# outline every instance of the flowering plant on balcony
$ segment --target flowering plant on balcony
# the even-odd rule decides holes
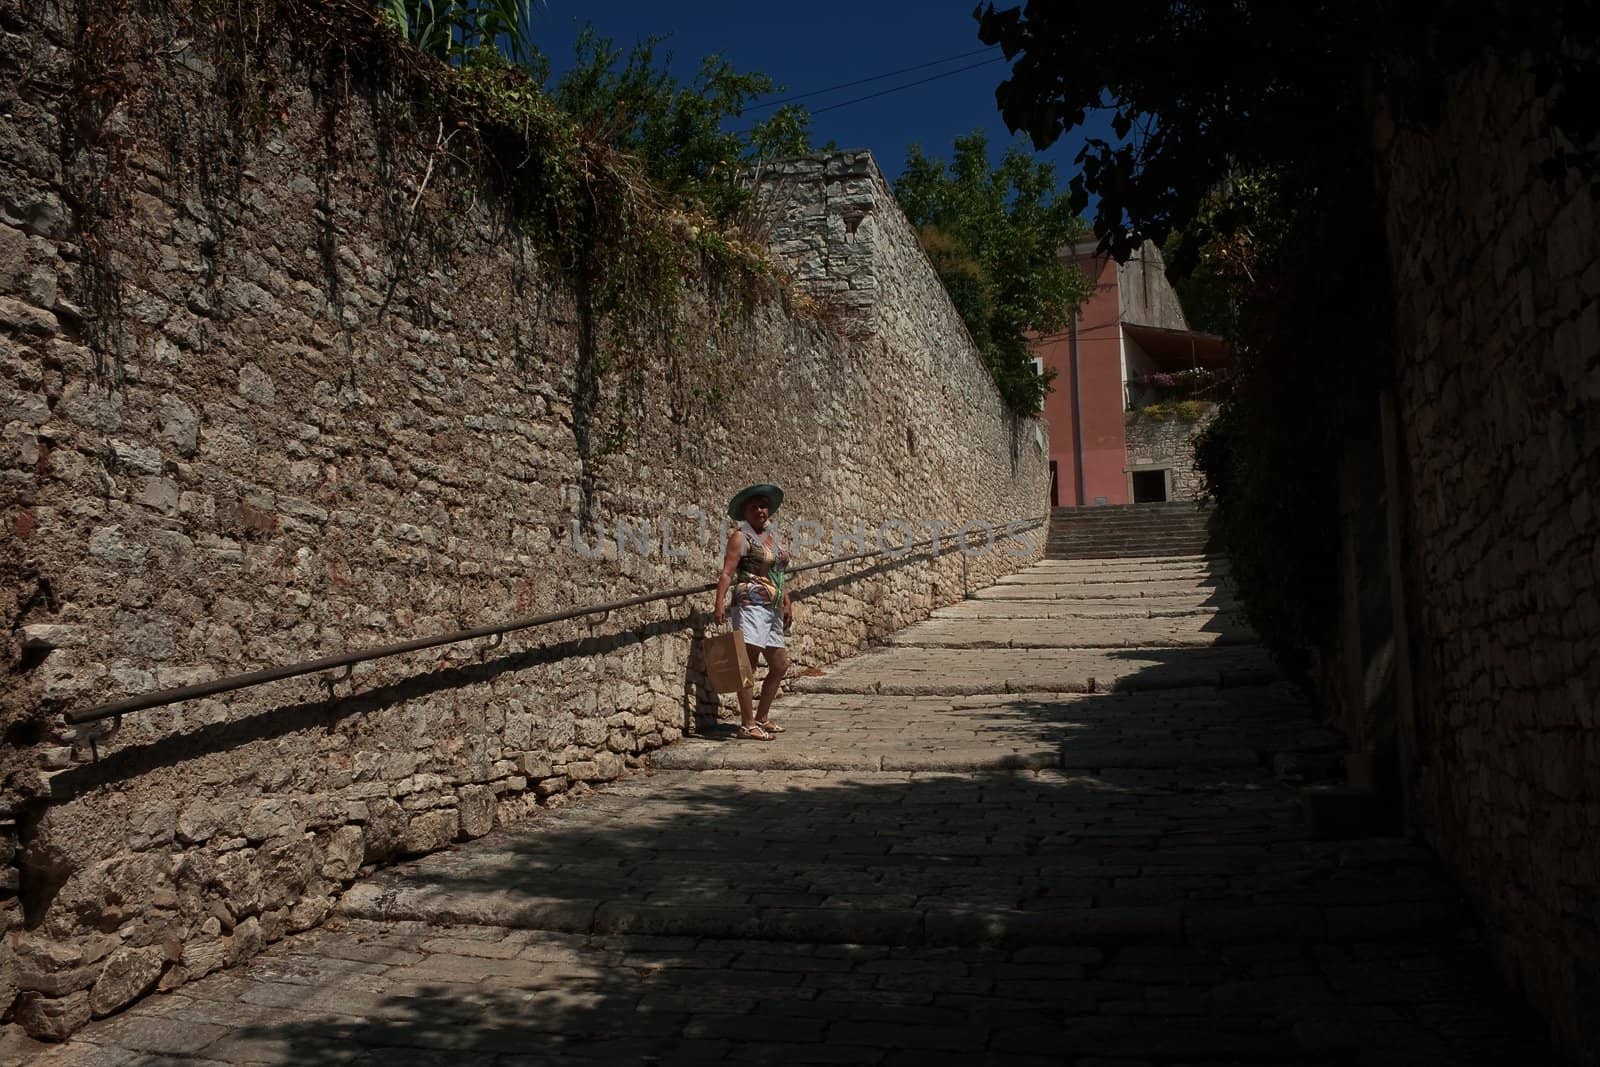
[[[1132,411],[1153,405],[1196,400],[1219,401],[1226,392],[1232,375],[1207,368],[1198,367],[1184,370],[1152,372],[1133,376],[1127,381],[1127,410]]]

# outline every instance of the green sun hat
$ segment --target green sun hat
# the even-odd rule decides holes
[[[757,496],[765,496],[769,502],[769,514],[775,514],[781,506],[784,494],[780,487],[770,484],[755,484],[742,489],[730,499],[727,509],[729,517],[737,521],[743,519],[743,511],[749,500]]]

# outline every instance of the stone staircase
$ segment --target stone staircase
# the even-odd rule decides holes
[[[1060,507],[1052,509],[1046,552],[1047,559],[1079,559],[1207,555],[1220,552],[1210,508],[1188,501],[1090,507]]]

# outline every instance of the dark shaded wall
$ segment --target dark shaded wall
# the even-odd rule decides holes
[[[1551,182],[1534,173],[1556,144],[1530,77],[1511,77],[1488,63],[1455,81],[1443,126],[1426,133],[1378,127],[1398,311],[1397,404],[1402,436],[1405,565],[1416,695],[1414,800],[1418,822],[1479,903],[1498,956],[1566,1044],[1588,1062],[1600,1062],[1600,846],[1600,394],[1600,218],[1593,190],[1574,175]]]

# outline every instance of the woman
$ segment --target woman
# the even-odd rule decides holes
[[[784,729],[770,720],[770,708],[787,669],[785,630],[792,625],[793,614],[785,579],[791,558],[767,524],[784,499],[782,489],[769,483],[749,486],[730,498],[727,514],[739,524],[730,529],[725,556],[716,591],[715,622],[725,622],[727,595],[732,584],[732,626],[742,633],[753,669],[764,653],[767,667],[757,708],[749,686],[738,692],[741,720],[737,736],[742,739],[771,741]]]

